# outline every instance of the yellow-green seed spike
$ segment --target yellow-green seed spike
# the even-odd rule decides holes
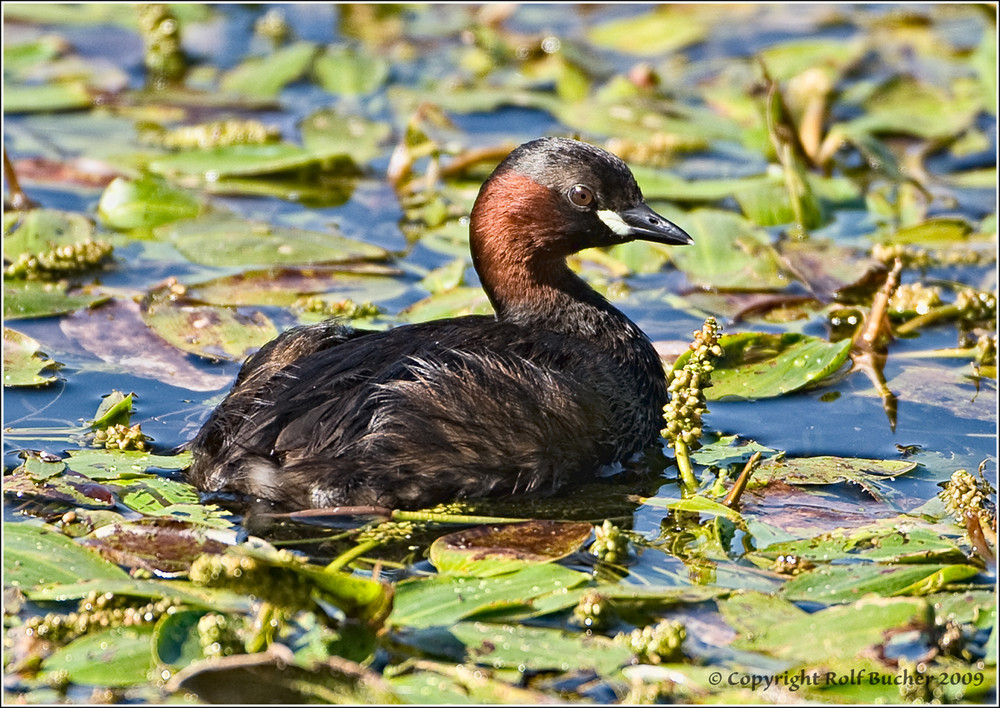
[[[694,333],[694,340],[690,346],[691,354],[681,369],[670,372],[668,388],[670,400],[664,408],[665,427],[660,433],[674,449],[680,477],[686,490],[693,491],[699,486],[692,470],[689,452],[699,447],[702,430],[702,416],[707,410],[704,389],[709,387],[715,360],[723,354],[718,342],[720,328],[716,320],[710,316],[705,322],[701,330]]]

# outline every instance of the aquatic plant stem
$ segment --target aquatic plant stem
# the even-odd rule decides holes
[[[14,167],[8,156],[6,149],[3,149],[3,169],[4,177],[7,182],[10,195],[10,203],[13,209],[20,211],[33,209],[36,205],[24,192],[20,186]]]
[[[529,520],[524,518],[497,517],[473,515],[451,514],[432,511],[416,511],[394,510],[389,518],[394,521],[427,522],[480,525],[482,524],[515,523],[523,522]]]
[[[693,493],[698,489],[698,483],[693,473],[688,447],[682,439],[678,438],[675,442],[676,462],[681,479],[686,491]]]
[[[255,617],[253,633],[248,639],[245,645],[248,654],[261,652],[272,643],[275,632],[281,620],[281,613],[277,606],[270,602],[264,600],[259,607]]]
[[[915,317],[899,325],[896,329],[896,335],[904,335],[917,330],[923,327],[943,319],[949,319],[958,316],[962,310],[958,305],[951,303],[934,308],[923,314]]]
[[[364,541],[360,543],[338,556],[325,567],[325,572],[334,573],[341,571],[350,563],[371,550],[381,545],[381,541],[373,540]]]
[[[721,504],[735,510],[738,508],[740,499],[747,486],[753,472],[756,468],[762,455],[761,451],[756,451],[747,462],[733,486]]]

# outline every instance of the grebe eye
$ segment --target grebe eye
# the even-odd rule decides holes
[[[591,205],[594,201],[594,194],[589,188],[583,185],[574,185],[569,191],[568,195],[571,202],[577,206],[586,207]]]

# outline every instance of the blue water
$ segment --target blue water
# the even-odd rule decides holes
[[[738,435],[795,455],[836,455],[897,459],[897,445],[917,445],[955,460],[953,467],[971,466],[996,455],[996,416],[977,419],[956,416],[939,407],[900,400],[896,429],[892,430],[879,398],[870,395],[871,383],[857,372],[828,387],[768,401],[713,403],[706,421],[708,429]],[[37,390],[7,389],[4,393],[4,428],[73,427],[93,417],[103,395],[115,388],[136,393],[136,420],[154,440],[157,451],[170,452],[191,438],[225,390],[195,392],[105,369],[99,360],[61,332],[58,318],[15,322],[14,327],[42,342],[45,353],[64,364],[58,384]],[[366,239],[406,258],[400,264],[428,270],[448,263],[452,257],[409,243],[399,227],[403,215],[390,188],[375,175],[360,181],[346,204],[307,211],[301,205],[274,198],[213,197],[214,202],[249,217],[279,223],[337,224],[346,236]],[[741,57],[790,38],[815,38],[810,24],[774,7],[763,13],[774,27],[743,23],[721,24],[718,32],[686,52],[694,78],[712,76],[728,58]],[[616,303],[655,340],[687,341],[701,322],[692,315],[673,310],[649,294],[676,287],[676,273],[631,277],[632,295]],[[227,5],[216,8],[220,16],[209,29],[191,33],[189,50],[196,59],[225,69],[235,65],[245,56],[253,22],[268,6]],[[502,108],[496,111],[451,116],[472,147],[566,131],[549,114],[530,109]],[[83,57],[107,59],[125,70],[133,88],[142,84],[141,44],[134,33],[107,26],[59,28]],[[180,261],[147,259],[139,245],[117,249],[115,267],[101,274],[103,285],[141,292],[163,279],[204,274],[207,269]],[[573,34],[604,18],[643,11],[644,7],[594,6],[586,18],[561,6],[530,5],[520,9],[511,22],[521,30]],[[689,155],[672,168],[684,176],[708,178],[760,173],[765,166],[761,159],[734,145],[729,151]],[[7,117],[4,138],[18,160],[37,154],[66,158],[75,156],[47,146],[46,135],[76,125],[71,115],[44,119],[47,133],[39,134],[33,117]],[[282,6],[296,35],[320,43],[341,41],[335,10],[326,5]],[[310,83],[298,83],[282,93],[284,111],[263,115],[263,121],[278,124],[294,139],[296,123],[313,109],[330,104],[332,99]],[[46,207],[93,213],[101,191],[27,183],[28,194]],[[996,135],[995,118],[983,118],[981,126],[991,141],[990,149],[957,159],[941,154],[929,156],[928,168],[943,171],[995,165]],[[956,210],[975,221],[996,210],[994,190],[955,190]],[[948,325],[893,345],[894,353],[955,346],[955,329]],[[929,498],[947,473],[947,466],[898,482],[912,497]],[[59,452],[66,446],[39,439],[4,438],[5,466],[17,464],[16,451],[24,447]],[[419,55],[411,65],[395,69],[392,80],[417,85],[435,58]],[[235,378],[240,364],[233,362],[210,363],[192,356],[190,362],[207,371]],[[614,71],[626,70],[636,59],[604,51],[598,59]],[[846,213],[837,227],[855,239],[866,231]],[[849,36],[854,30],[845,24],[830,23],[819,36],[834,38]],[[373,115],[392,115],[384,96],[367,99]],[[391,308],[401,308],[423,296],[412,288],[405,296],[391,301]],[[979,288],[995,287],[992,269],[974,276]],[[904,364],[890,357],[885,374],[890,382]],[[727,332],[761,329],[767,326],[725,323]],[[940,273],[969,282],[969,268]],[[995,396],[995,381],[983,380],[981,396]],[[373,164],[376,172],[387,164],[388,151]],[[812,323],[810,333],[824,336],[822,323]],[[962,35],[964,25],[957,23],[948,31]],[[36,143],[24,142],[25,133],[39,136]],[[23,144],[37,151],[18,151]],[[438,6],[435,13],[452,12]]]

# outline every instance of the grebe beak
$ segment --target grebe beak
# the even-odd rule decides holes
[[[598,217],[617,235],[630,240],[643,240],[672,245],[687,245],[693,243],[693,239],[682,229],[654,211],[642,201],[640,204],[620,212],[605,210],[597,212]]]
[[[672,245],[688,245],[694,242],[690,235],[676,225],[654,211],[642,201],[640,204],[620,213],[622,219],[632,230],[632,238]]]

